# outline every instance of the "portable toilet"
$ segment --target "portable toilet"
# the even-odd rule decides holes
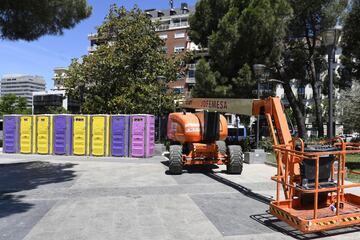
[[[125,157],[129,156],[129,116],[127,115],[112,115],[111,118],[110,124],[111,128],[110,135],[110,152],[111,156],[121,157]]]
[[[6,153],[18,153],[20,149],[20,143],[19,145],[20,137],[20,116],[18,115],[4,115],[3,120],[3,152]]]
[[[91,155],[96,156],[108,156],[109,152],[109,133],[110,129],[109,127],[110,119],[108,115],[93,115],[90,117],[91,125],[90,136],[91,136],[90,140],[91,144],[90,147],[90,151]]]
[[[30,115],[22,115],[24,116],[20,116],[20,153],[28,154],[35,153],[36,151],[36,137],[35,139],[36,133],[36,116]]]
[[[74,155],[85,155],[89,154],[89,141],[90,143],[89,134],[89,116],[87,115],[74,115],[73,118],[73,130],[72,147],[72,151]]]
[[[53,153],[57,155],[71,155],[72,153],[72,125],[73,119],[71,115],[55,115],[53,118]]]
[[[131,131],[130,144],[130,153],[132,157],[151,157],[154,155],[155,147],[155,119],[153,115],[144,114],[144,115],[131,115],[130,126]]]
[[[41,154],[52,154],[53,146],[52,147],[53,133],[53,129],[52,124],[53,116],[51,115],[38,115],[36,118],[36,153]]]

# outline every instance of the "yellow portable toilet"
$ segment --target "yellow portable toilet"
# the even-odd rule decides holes
[[[91,121],[91,147],[90,145],[91,151],[91,155],[96,156],[108,156],[109,152],[109,145],[110,136],[109,131],[110,117],[107,115],[94,115],[90,117]]]
[[[89,154],[89,145],[90,147],[89,140],[89,116],[87,115],[74,115],[73,118],[73,154],[76,155],[85,155]]]
[[[41,154],[52,154],[53,150],[52,144],[53,138],[53,125],[52,121],[53,117],[52,115],[40,115],[36,117],[36,153]]]
[[[35,153],[36,149],[36,138],[35,140],[36,126],[35,122],[36,120],[36,116],[28,115],[24,115],[20,117],[20,153],[28,154]]]

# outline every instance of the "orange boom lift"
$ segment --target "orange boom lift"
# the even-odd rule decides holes
[[[276,199],[269,204],[271,214],[304,233],[317,232],[360,224],[360,197],[354,194],[344,192],[350,188],[359,187],[360,184],[350,183],[345,183],[346,165],[346,154],[360,154],[360,144],[346,143],[340,138],[329,139],[326,143],[315,145],[305,145],[301,138],[292,138],[283,108],[280,99],[276,97],[270,97],[264,100],[234,99],[190,99],[185,102],[184,108],[202,109],[208,111],[194,114],[188,113],[174,113],[169,115],[168,138],[183,145],[170,146],[170,170],[179,170],[184,165],[216,163],[227,164],[231,173],[231,167],[237,168],[239,164],[231,166],[232,155],[238,156],[238,151],[235,155],[231,150],[232,146],[223,149],[213,141],[218,139],[223,140],[226,136],[227,129],[226,122],[222,117],[215,119],[207,115],[218,116],[218,112],[226,112],[247,115],[265,115],[273,141],[273,147],[276,154],[277,164],[277,174],[271,178],[277,182]],[[216,137],[207,138],[206,133],[219,133]],[[208,130],[217,126],[219,130]],[[283,192],[283,197],[281,197],[281,188]],[[242,161],[240,156],[237,161]],[[360,174],[356,171],[352,174]]]

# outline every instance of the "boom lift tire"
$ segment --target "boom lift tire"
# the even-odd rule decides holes
[[[223,141],[216,141],[216,144],[218,148],[219,153],[225,155],[227,152],[226,143]]]
[[[170,146],[169,167],[169,173],[172,174],[178,174],[176,175],[182,174],[183,165],[182,162],[182,146],[180,145],[174,145]]]
[[[228,148],[229,162],[227,165],[227,173],[232,174],[240,174],[242,173],[243,165],[243,155],[242,151],[241,146],[237,145],[229,145]]]

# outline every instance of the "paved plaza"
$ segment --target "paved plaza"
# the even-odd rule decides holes
[[[179,240],[224,239],[232,240],[239,239],[312,239],[324,237],[328,239],[359,239],[360,233],[359,228],[351,228],[323,233],[304,235],[268,214],[268,203],[275,193],[275,184],[269,178],[276,172],[276,168],[266,165],[245,165],[243,175],[226,175],[224,167],[196,168],[187,169],[182,175],[172,176],[167,174],[167,158],[160,156],[149,159],[73,157],[26,155],[8,155],[0,154],[0,240],[49,240],[92,239],[96,240],[143,239],[175,239]]]

